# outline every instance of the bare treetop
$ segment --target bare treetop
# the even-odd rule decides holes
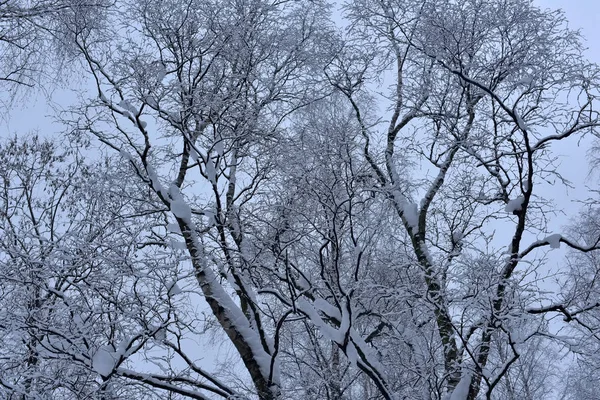
[[[554,360],[564,356],[575,360],[568,370],[572,392],[590,400],[580,365],[599,365],[594,353],[600,340],[596,275],[600,235],[595,226],[597,208],[592,204],[578,226],[561,232],[547,231],[555,212],[552,199],[540,191],[543,184],[564,180],[553,147],[598,132],[598,67],[584,59],[580,34],[569,29],[562,12],[541,9],[529,0],[346,1],[336,24],[331,17],[334,4],[318,1],[207,0],[161,1],[130,0],[108,4],[2,2],[0,14],[18,29],[2,43],[18,55],[6,63],[6,81],[27,85],[39,63],[21,39],[44,45],[56,42],[94,86],[81,89],[81,100],[57,116],[69,146],[34,138],[9,140],[0,148],[2,188],[0,271],[6,283],[0,290],[0,371],[0,393],[21,398],[361,399],[477,400],[482,399],[548,399],[558,395],[562,370]],[[560,249],[569,249],[564,259],[552,256]],[[228,356],[215,349],[217,342]]]

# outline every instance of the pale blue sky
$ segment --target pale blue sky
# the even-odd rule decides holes
[[[566,194],[563,188],[553,187],[544,188],[550,198],[554,199],[559,210],[564,210],[566,215],[552,220],[551,229],[561,233],[561,226],[569,222],[570,218],[574,216],[579,206],[571,201],[576,197],[586,197],[585,184],[590,182],[585,180],[588,169],[588,165],[585,155],[585,142],[581,147],[577,147],[577,141],[571,140],[560,145],[560,151],[564,168],[563,172],[566,178],[573,182],[577,189]],[[586,44],[589,49],[588,56],[590,60],[600,63],[600,42],[599,38],[600,24],[600,0],[534,0],[541,6],[555,9],[560,8],[564,10],[572,28],[581,30],[586,39]],[[50,135],[60,129],[60,125],[51,125],[51,119],[44,116],[53,113],[43,98],[32,93],[26,96],[25,101],[20,102],[11,110],[9,119],[5,121],[0,121],[0,136],[17,133],[22,134],[28,131],[39,129],[41,134]],[[77,101],[69,90],[55,90],[55,100],[66,105]]]
[[[536,0],[536,3],[554,9],[559,8],[564,10],[572,28],[577,29],[581,28],[583,34],[587,40],[587,44],[590,50],[588,55],[592,61],[600,62],[600,43],[598,40],[600,25],[600,0]]]
[[[586,44],[589,49],[588,56],[591,60],[600,63],[600,43],[599,39],[600,21],[600,0],[535,0],[535,4],[554,9],[560,8],[564,10],[569,21],[571,28],[580,29],[586,40]],[[45,126],[47,122],[42,118],[44,114],[50,114],[51,110],[46,105],[44,99],[31,94],[24,96],[26,100],[17,103],[10,112],[9,121],[0,121],[0,126],[6,135],[6,130],[13,132],[21,132]],[[70,99],[69,92],[58,89],[55,93],[55,100],[63,99],[68,104]],[[0,94],[0,100],[4,100],[2,94]]]

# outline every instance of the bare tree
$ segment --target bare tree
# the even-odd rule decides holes
[[[292,311],[277,313],[265,322],[265,313],[253,283],[259,277],[246,234],[245,208],[270,173],[270,148],[281,134],[281,126],[289,113],[323,95],[310,75],[322,65],[322,46],[327,47],[329,26],[323,6],[308,2],[291,3],[198,1],[178,2],[133,1],[123,5],[128,15],[114,15],[115,40],[118,32],[132,32],[125,42],[105,42],[106,35],[91,31],[77,34],[77,43],[97,83],[98,99],[84,110],[76,123],[79,131],[92,133],[110,148],[120,152],[139,178],[154,194],[168,214],[167,218],[190,257],[193,275],[213,315],[237,351],[261,399],[277,399],[281,389],[278,359],[281,326]],[[192,358],[179,351],[192,368]]]
[[[178,332],[179,324],[188,319],[173,308],[177,301],[174,289],[179,276],[178,259],[169,253],[148,252],[145,247],[154,241],[154,225],[162,226],[162,221],[153,220],[146,210],[147,198],[139,186],[118,187],[128,173],[107,160],[97,163],[86,163],[78,153],[34,136],[26,139],[10,139],[0,147],[2,189],[0,220],[3,233],[0,245],[2,288],[0,294],[2,340],[0,344],[0,392],[7,398],[31,399],[86,398],[90,396],[106,399],[128,396],[151,396],[148,392],[134,383],[123,382],[123,377],[134,372],[128,369],[144,361],[146,354],[167,330]],[[159,365],[160,359],[149,360]]]
[[[49,88],[54,85],[51,81],[63,78],[61,71],[70,69],[67,61],[73,58],[72,37],[69,33],[75,31],[88,31],[92,29],[100,29],[104,20],[104,14],[112,2],[101,0],[81,1],[59,0],[39,0],[35,1],[3,0],[0,4],[0,81],[4,90],[16,93],[17,89],[24,86],[31,87],[39,83],[41,88]],[[85,18],[86,24],[82,23]]]
[[[444,382],[453,399],[475,399],[484,384],[487,398],[520,355],[516,345],[537,333],[524,334],[511,320],[527,314],[539,316],[557,310],[557,306],[531,307],[549,299],[529,295],[528,284],[517,276],[535,271],[541,263],[530,259],[535,248],[564,244],[585,252],[597,249],[597,241],[582,246],[560,235],[546,235],[544,221],[549,211],[547,199],[536,197],[534,187],[539,181],[560,178],[547,147],[553,142],[594,130],[599,125],[596,111],[598,68],[583,61],[578,35],[568,30],[560,13],[542,11],[526,1],[408,2],[351,2],[346,8],[356,29],[351,32],[350,41],[368,49],[362,59],[351,52],[331,65],[330,82],[348,98],[363,132],[365,159],[369,162],[380,187],[401,220],[424,279],[424,298],[432,306],[442,359]],[[380,132],[379,119],[359,97],[369,95],[369,79],[386,76],[389,70],[395,81],[390,90],[388,128]],[[506,237],[509,252],[493,250],[491,220],[508,219],[513,232]],[[402,159],[429,165],[430,178],[411,181],[397,166]],[[504,343],[512,345],[512,356],[500,363],[490,359],[491,349]],[[526,239],[526,232],[533,233],[534,240]],[[383,141],[383,146],[375,147],[371,143]]]
[[[353,0],[344,5],[345,30],[336,30],[328,16],[330,5],[317,1],[207,0],[171,1],[129,0],[105,7],[103,15],[69,7],[52,34],[80,57],[95,86],[82,103],[59,115],[71,139],[112,155],[98,163],[84,160],[89,150],[59,155],[50,144],[11,142],[2,154],[5,159],[2,272],[8,283],[0,299],[7,312],[1,322],[0,360],[9,372],[0,376],[4,392],[12,395],[124,397],[306,399],[381,399],[466,400],[505,398],[547,398],[555,370],[538,368],[551,357],[597,344],[595,280],[589,278],[599,246],[600,233],[592,228],[572,239],[548,231],[547,220],[553,216],[552,200],[539,195],[542,182],[563,182],[551,145],[597,131],[598,67],[585,61],[578,34],[568,29],[561,13],[539,9],[527,0],[409,1]],[[216,360],[214,368],[203,368],[199,359],[209,334],[227,341],[243,371],[237,376],[229,360]],[[550,251],[562,245],[573,249],[571,273],[559,275],[556,290],[547,291]],[[577,340],[571,341],[556,333],[556,316]],[[59,373],[68,358],[73,373],[63,379]],[[18,305],[16,293],[26,293],[27,303]]]

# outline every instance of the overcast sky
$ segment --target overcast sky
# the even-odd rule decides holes
[[[598,40],[600,28],[600,0],[535,0],[536,3],[544,7],[555,9],[559,8],[564,10],[569,21],[571,29],[581,29],[582,33],[586,39],[586,44],[589,49],[588,56],[590,60],[600,63],[600,41]],[[50,110],[43,106],[45,102],[43,99],[36,99],[29,97],[25,102],[17,104],[13,109],[10,116],[10,121],[0,121],[3,128],[7,127],[7,122],[9,122],[9,131],[13,132],[18,131],[29,130],[40,124],[31,114],[31,106],[35,106],[35,113],[50,113]],[[64,96],[66,94],[59,90],[60,95]]]
[[[600,0],[536,0],[536,3],[546,7],[555,9],[559,8],[564,11],[569,22],[570,29],[580,29],[582,34],[585,39],[585,44],[588,49],[587,54],[589,60],[600,64]],[[586,192],[585,186],[595,184],[586,177],[589,170],[589,165],[586,152],[589,145],[590,141],[583,142],[579,148],[576,141],[572,140],[560,144],[563,157],[563,165],[570,167],[564,169],[566,177],[574,183],[577,189],[569,192],[569,199],[563,199],[568,201],[576,197],[586,197]],[[567,214],[572,214],[572,212],[567,212]]]
[[[564,188],[554,187],[545,188],[545,195],[557,201],[557,208],[565,211],[571,217],[579,207],[572,203],[573,198],[587,198],[586,184],[597,186],[597,182],[586,179],[589,168],[586,152],[589,147],[590,141],[579,143],[575,140],[561,142],[556,151],[560,153],[564,177],[573,182],[577,189],[565,193]],[[586,39],[585,43],[588,48],[588,58],[596,63],[600,63],[600,14],[600,0],[534,0],[539,6],[555,9],[559,8],[565,11],[571,29],[581,29],[581,33]],[[25,133],[29,131],[39,130],[42,135],[56,135],[61,128],[58,124],[51,124],[51,118],[43,118],[54,113],[42,96],[35,96],[32,92],[26,99],[15,104],[9,115],[8,120],[0,121],[0,136]],[[75,102],[74,94],[69,90],[57,89],[54,93],[54,100],[59,102],[66,106]],[[569,221],[569,218],[558,218],[551,228],[558,230]]]
[[[600,43],[598,39],[600,27],[600,0],[535,0],[538,4],[555,9],[559,8],[564,10],[570,23],[570,27],[574,29],[581,29],[583,34],[587,40],[587,45],[590,50],[588,54],[591,60],[600,63]]]
[[[569,218],[573,217],[579,207],[571,201],[576,197],[581,198],[586,197],[585,184],[594,184],[584,179],[589,168],[586,158],[586,143],[579,147],[575,139],[561,144],[560,151],[562,158],[563,166],[568,167],[563,170],[565,177],[573,182],[577,189],[565,194],[564,188],[552,187],[546,187],[547,195],[555,201],[559,210],[565,210],[565,216],[554,219],[550,228],[556,232],[561,232],[561,226],[569,222]],[[600,64],[600,0],[535,0],[540,6],[554,9],[560,8],[565,11],[571,29],[580,29],[585,39],[588,49],[588,58]],[[60,129],[59,125],[49,126],[50,119],[43,116],[53,113],[41,96],[30,95],[26,100],[17,104],[10,113],[9,120],[0,121],[0,136],[17,133],[22,134],[28,131],[39,129],[40,133],[50,135]],[[57,90],[55,100],[59,100],[66,105],[76,101],[68,90]]]

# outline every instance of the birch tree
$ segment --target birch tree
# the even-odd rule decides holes
[[[39,89],[49,88],[49,82],[63,78],[61,71],[70,69],[66,61],[72,58],[71,44],[73,40],[67,34],[66,25],[71,30],[79,30],[100,29],[104,20],[103,13],[112,4],[108,1],[98,0],[85,1],[53,0],[24,1],[19,0],[2,0],[0,4],[0,83],[5,91],[15,94],[18,88],[38,86]],[[80,23],[85,19],[85,26]]]
[[[143,183],[151,190],[167,212],[168,226],[181,247],[187,250],[197,284],[216,320],[229,339],[249,374],[259,399],[274,399],[280,396],[281,388],[278,358],[281,326],[290,314],[288,310],[265,321],[265,305],[259,299],[254,282],[261,277],[252,256],[252,245],[246,238],[245,207],[271,173],[270,149],[280,135],[281,125],[289,113],[323,95],[313,77],[326,53],[322,49],[335,44],[327,35],[330,30],[325,6],[310,2],[280,3],[245,1],[209,1],[171,2],[135,1],[120,5],[127,15],[113,15],[114,39],[122,32],[129,32],[126,42],[105,41],[106,36],[92,31],[76,35],[77,44],[97,85],[98,99],[80,114],[75,124],[78,131],[91,133],[107,146],[121,154]]]
[[[130,0],[105,6],[101,14],[68,7],[52,34],[79,58],[94,90],[82,90],[82,101],[59,115],[67,139],[76,145],[63,155],[49,144],[12,142],[1,152],[4,162],[2,274],[10,284],[3,286],[0,353],[2,391],[10,396],[130,398],[389,399],[460,400],[548,397],[556,370],[537,368],[552,357],[597,346],[597,307],[593,274],[600,235],[595,229],[571,236],[548,231],[553,202],[540,194],[544,184],[564,183],[552,146],[597,131],[598,67],[583,59],[580,35],[568,28],[562,13],[539,9],[527,0],[409,1],[351,0],[343,6],[344,29],[336,28],[329,15],[332,5],[316,1],[208,0],[170,1]],[[544,287],[552,276],[551,249],[570,247],[573,266],[552,292]],[[210,369],[199,360],[211,336],[227,341],[235,360],[216,360]],[[556,316],[573,335],[567,339],[556,332]],[[26,302],[20,305],[16,294],[25,294]]]
[[[341,57],[330,75],[331,83],[347,97],[363,130],[365,159],[371,164],[377,183],[403,224],[424,280],[423,293],[435,320],[445,390],[455,398],[476,399],[482,391],[487,398],[520,355],[517,345],[541,332],[524,332],[517,321],[528,314],[543,315],[558,308],[532,306],[547,299],[529,294],[528,284],[518,277],[534,272],[542,263],[531,258],[535,249],[563,244],[584,252],[596,250],[598,241],[580,245],[560,235],[547,235],[544,222],[549,202],[536,196],[535,185],[549,179],[560,179],[548,147],[554,142],[595,130],[599,120],[593,106],[597,100],[597,67],[584,61],[577,33],[568,30],[561,14],[540,10],[527,1],[469,2],[357,2],[346,7],[356,29],[350,38],[370,50],[362,59]],[[389,72],[395,81],[389,91],[388,129],[380,130],[377,116],[360,103],[359,94],[369,93],[368,79]],[[429,179],[411,181],[397,168],[399,161],[406,158],[427,166]],[[491,220],[505,219],[512,232],[503,239],[508,251],[493,246]],[[503,342],[512,346],[512,356],[500,363],[489,356],[492,349]],[[381,136],[384,145],[378,149],[370,144]]]
[[[141,365],[162,362],[161,358],[145,356],[167,331],[176,332],[186,318],[172,308],[176,302],[174,286],[178,279],[178,258],[165,253],[147,251],[148,246],[156,240],[153,231],[157,223],[147,211],[143,188],[135,185],[119,186],[129,174],[108,159],[98,163],[86,163],[76,147],[67,148],[33,136],[28,138],[6,140],[0,147],[2,189],[0,221],[3,233],[0,243],[0,269],[3,283],[0,295],[0,329],[2,336],[0,343],[0,392],[4,398],[29,399],[153,397],[157,396],[135,383],[140,376],[151,379],[151,375],[133,372]],[[125,376],[134,378],[125,382]]]

